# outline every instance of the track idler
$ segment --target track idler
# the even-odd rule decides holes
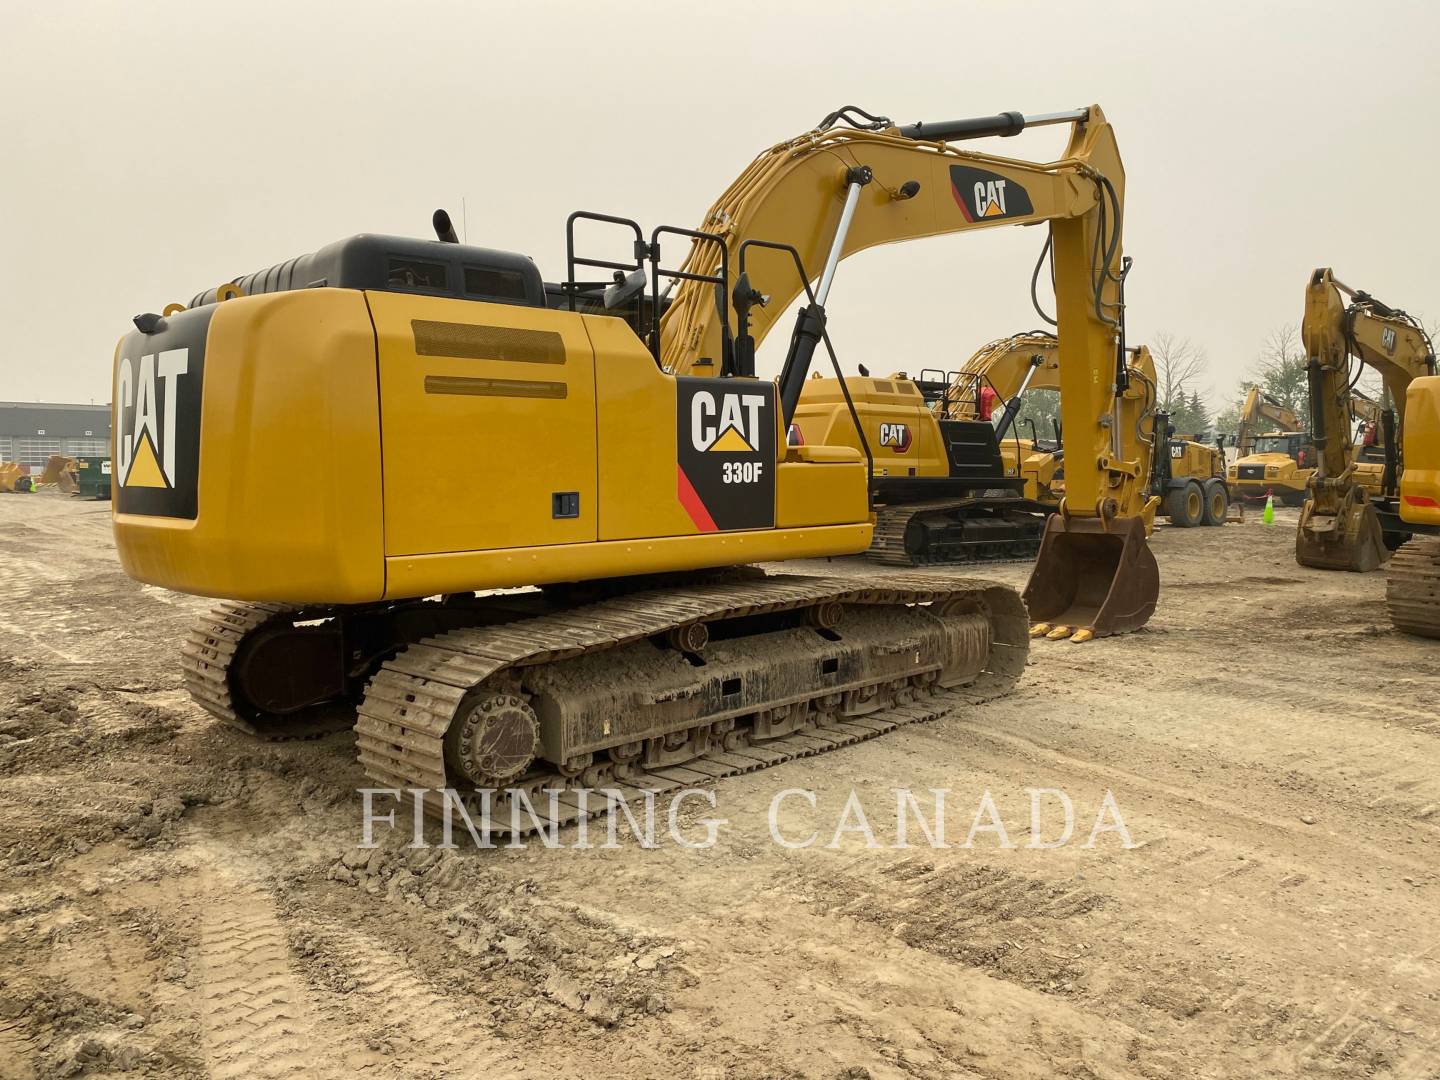
[[[1037,560],[1023,595],[1032,620],[1031,635],[1082,642],[1092,638],[1130,632],[1146,624],[1155,609],[1159,590],[1158,566],[1146,540],[1145,520],[1141,517],[1105,518],[1068,516],[1058,512],[1048,519]]]
[[[1314,499],[1307,499],[1303,507],[1296,535],[1296,560],[1301,565],[1321,569],[1340,570],[1363,573],[1377,569],[1391,557],[1385,544],[1379,518],[1364,489],[1356,484],[1347,491],[1335,513],[1317,512]]]

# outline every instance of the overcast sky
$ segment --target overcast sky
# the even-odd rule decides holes
[[[0,230],[0,313],[6,326],[0,399],[108,401],[112,348],[134,315],[361,230],[427,236],[433,208],[466,209],[469,242],[532,254],[549,280],[563,278],[564,216],[581,207],[690,227],[757,151],[809,128],[834,107],[853,103],[908,123],[1016,110],[1035,114],[1100,102],[1115,127],[1127,168],[1126,250],[1137,262],[1127,287],[1132,343],[1164,329],[1202,345],[1210,358],[1205,392],[1217,406],[1228,398],[1272,327],[1298,321],[1308,271],[1330,264],[1342,280],[1432,320],[1440,318],[1437,209],[1440,4],[1429,3],[1279,2],[791,3],[460,3],[456,2],[30,3],[0,0]],[[1041,231],[1003,229],[872,250],[843,263],[830,298],[830,329],[848,369],[861,362],[878,371],[956,366],[985,340],[1036,325],[1027,289]],[[1046,161],[1061,151],[1061,129],[1040,129],[994,147],[1007,154]]]

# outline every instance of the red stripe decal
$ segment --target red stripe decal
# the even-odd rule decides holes
[[[1411,505],[1430,508],[1440,507],[1440,503],[1434,499],[1427,496],[1421,496],[1405,495],[1402,500]]]
[[[677,462],[677,498],[697,528],[704,533],[718,531],[718,527],[681,466]]]
[[[953,196],[965,219],[969,223],[974,223],[975,219],[972,215],[959,190],[952,181],[951,187]]]

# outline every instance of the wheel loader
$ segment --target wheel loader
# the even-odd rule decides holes
[[[755,563],[863,553],[873,533],[867,460],[853,448],[785,444],[815,350],[831,354],[825,300],[840,260],[878,242],[942,232],[1049,223],[1058,271],[1057,316],[1067,350],[1066,401],[1074,445],[1066,512],[1052,516],[1026,595],[1030,616],[1055,621],[1076,639],[1135,630],[1152,614],[1159,580],[1141,519],[1124,514],[1134,473],[1113,457],[1101,416],[1117,361],[1122,169],[1112,129],[1097,106],[1069,112],[904,125],[850,108],[760,155],[695,229],[642,226],[617,216],[577,211],[566,221],[567,278],[547,284],[529,257],[459,243],[446,215],[436,212],[434,242],[362,233],[138,316],[114,352],[114,529],[122,565],[137,580],[226,601],[195,625],[182,649],[182,673],[195,701],[223,721],[265,738],[295,737],[353,721],[361,765],[376,786],[419,790],[427,813],[477,806],[495,792],[561,791],[549,822],[579,818],[585,788],[615,785],[628,796],[747,771],[867,738],[926,715],[928,695],[951,689],[978,701],[1011,688],[1029,650],[1026,606],[1010,587],[945,576],[904,574],[844,578],[746,569]],[[1062,159],[1039,165],[972,152],[953,144],[1055,123],[1070,127]],[[789,299],[805,294],[779,380],[757,378],[753,352]],[[297,457],[314,463],[306,486],[273,483]],[[622,240],[622,253],[591,247],[601,229]],[[416,470],[435,457],[467,463],[462,470]],[[689,249],[678,268],[661,257],[673,244]]]

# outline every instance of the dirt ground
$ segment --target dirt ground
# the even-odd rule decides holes
[[[616,848],[562,848],[407,850],[408,831],[380,829],[375,852],[359,850],[362,778],[348,733],[310,742],[257,745],[209,720],[182,692],[174,655],[187,622],[206,602],[131,583],[115,563],[106,505],[40,495],[0,499],[0,1077],[332,1077],[1105,1077],[1440,1076],[1440,644],[1397,636],[1385,622],[1383,576],[1304,571],[1292,561],[1294,511],[1221,529],[1159,529],[1153,543],[1164,581],[1158,613],[1142,633],[1080,645],[1039,642],[1016,694],[859,745],[721,782],[715,809],[687,807],[678,826],[694,839],[708,816],[726,819],[713,848],[645,847],[623,832]],[[947,847],[895,848],[896,788],[908,788],[933,812],[931,789],[946,789]],[[1030,788],[1061,789],[1075,805],[1076,834],[1066,846],[1030,849]],[[771,840],[766,808],[786,788],[813,790],[817,806],[787,797],[777,823],[792,843],[818,831],[813,846],[790,850]],[[880,845],[852,830],[827,847],[852,789]],[[987,790],[1014,847],[987,830],[962,847]],[[1083,847],[1109,793],[1134,846],[1112,829]],[[1057,795],[1042,800],[1044,839],[1060,833]],[[1021,566],[986,574],[1020,585]],[[830,568],[875,574],[853,560]]]

